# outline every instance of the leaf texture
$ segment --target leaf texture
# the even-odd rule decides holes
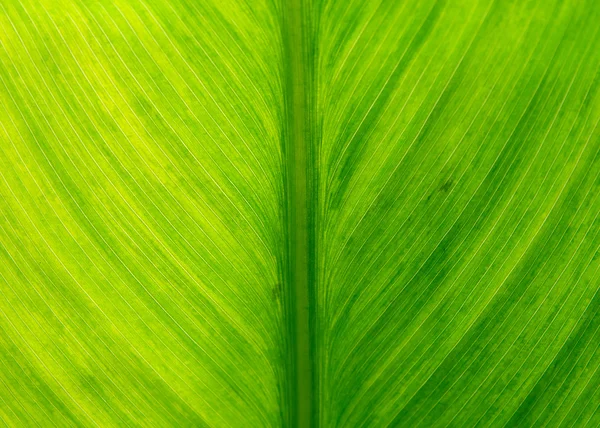
[[[25,426],[50,425],[273,426],[282,424],[287,332],[281,302],[282,171],[280,125],[282,118],[281,53],[276,10],[268,4],[250,6],[237,2],[34,2],[4,3],[1,16],[2,185],[2,385],[3,419]]]
[[[581,426],[598,424],[598,297],[599,129],[598,65],[600,48],[598,4],[581,2],[356,2],[326,2],[320,7],[318,116],[322,127],[319,151],[319,171],[318,362],[322,426]]]
[[[590,0],[404,0],[258,0],[254,1],[212,0],[6,0],[0,4],[0,420],[7,426],[216,426],[228,427],[595,426],[600,425],[600,218],[600,3]]]

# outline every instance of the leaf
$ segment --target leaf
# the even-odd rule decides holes
[[[592,1],[377,1],[289,0],[282,1],[98,0],[10,0],[0,3],[0,323],[0,419],[7,426],[475,426],[596,426],[600,421],[599,287],[600,139],[600,4]]]

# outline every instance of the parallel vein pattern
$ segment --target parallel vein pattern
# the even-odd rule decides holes
[[[318,115],[320,119],[319,180],[318,358],[321,419],[322,426],[597,426],[600,422],[599,292],[600,173],[599,8],[597,2],[479,1],[322,2],[318,8]]]
[[[0,291],[0,419],[9,425],[96,426],[279,426],[284,416],[284,384],[287,341],[281,293],[283,175],[280,136],[282,104],[278,10],[268,2],[248,6],[241,2],[11,1],[0,4]]]
[[[600,2],[593,0],[256,0],[4,0],[0,6],[0,423],[9,426],[146,426],[275,427],[600,426]]]

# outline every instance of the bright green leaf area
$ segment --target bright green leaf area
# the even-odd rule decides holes
[[[0,426],[283,427],[519,427],[600,427],[600,1],[590,0],[0,0]]]

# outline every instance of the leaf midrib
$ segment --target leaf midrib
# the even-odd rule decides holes
[[[311,131],[310,124],[311,76],[310,40],[306,32],[306,16],[303,0],[287,0],[283,12],[282,36],[284,44],[285,101],[286,117],[283,131],[286,177],[286,203],[287,261],[286,272],[289,296],[287,303],[291,353],[288,373],[290,410],[288,416],[291,427],[308,427],[314,424],[316,418],[313,392],[314,376],[312,352],[311,315],[311,300],[314,270],[312,266],[313,260],[314,230],[311,212],[313,212],[312,165]]]

